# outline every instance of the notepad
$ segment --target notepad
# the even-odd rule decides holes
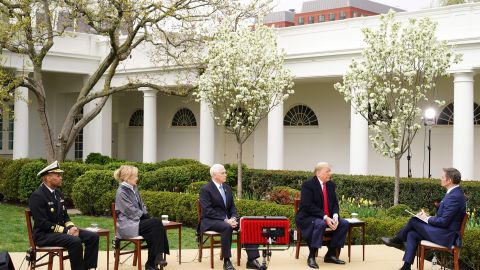
[[[410,215],[417,218],[422,221],[426,223],[428,223],[428,220],[426,218],[424,219],[421,218],[415,214],[406,209],[405,208],[405,212],[409,213]]]

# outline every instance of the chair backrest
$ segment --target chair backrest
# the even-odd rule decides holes
[[[116,228],[117,221],[117,217],[115,209],[115,205],[114,201],[111,205],[111,211],[113,220],[114,234],[115,235],[116,235],[116,231],[117,227]]]
[[[466,225],[468,219],[468,215],[467,212],[464,216],[463,220],[461,225],[460,232],[461,239],[463,239],[464,235],[464,233]]]
[[[29,243],[31,248],[34,249],[36,248],[36,246],[33,239],[32,221],[31,211],[29,209],[25,209],[25,215],[27,227]]]
[[[298,212],[300,201],[300,199],[299,198],[295,198],[294,201],[294,210],[295,216]]]
[[[201,207],[200,200],[197,200],[197,224],[200,224],[201,211]]]

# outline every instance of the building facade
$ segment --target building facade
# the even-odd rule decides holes
[[[386,13],[391,9],[398,12],[403,10],[368,0],[315,0],[311,1],[302,2],[302,9],[298,14],[294,10],[273,12],[265,17],[265,24],[269,26],[273,25],[278,28],[288,27],[292,26],[327,22],[352,18],[377,15]]]
[[[383,157],[372,149],[368,140],[368,128],[365,120],[358,116],[334,89],[334,83],[341,81],[352,59],[359,57],[364,46],[361,29],[365,27],[379,27],[379,16],[371,16],[277,29],[279,46],[287,53],[285,64],[295,76],[295,93],[283,105],[276,108],[260,125],[244,146],[244,161],[249,167],[275,169],[311,170],[317,161],[330,161],[336,173],[394,175],[394,161]],[[116,158],[135,161],[153,162],[175,157],[197,159],[206,164],[235,162],[237,146],[233,137],[215,124],[206,104],[199,104],[191,97],[184,98],[160,95],[149,88],[113,95],[98,116],[84,128],[68,155],[68,159],[85,158],[90,152],[98,152]],[[480,24],[474,23],[480,21],[480,2],[397,14],[397,19],[404,22],[411,18],[429,17],[438,23],[437,37],[453,45],[455,51],[463,54],[463,61],[449,70],[450,76],[439,79],[435,95],[447,103],[439,109],[438,123],[432,127],[431,142],[431,171],[433,177],[439,177],[442,167],[453,166],[458,167],[466,179],[480,179],[480,62]],[[56,43],[45,62],[45,87],[48,92],[48,107],[54,130],[58,131],[69,108],[73,103],[83,83],[105,55],[107,43],[101,37],[79,33],[76,37],[66,36]],[[16,158],[28,157],[33,158],[46,157],[34,95],[29,95],[25,89],[19,89],[19,93],[30,100],[28,104],[19,99],[12,106],[15,112],[15,119],[4,113],[1,118],[1,156]],[[134,76],[161,76],[167,84],[175,82],[175,70],[165,73],[149,61],[147,46],[137,49],[115,77],[114,84],[119,84]],[[412,177],[428,176],[427,129],[421,129],[411,147]],[[7,53],[7,64],[14,68],[21,68],[21,58]],[[401,176],[407,176],[406,154],[401,162]],[[84,111],[91,109],[87,104]],[[426,108],[432,104],[422,104]]]

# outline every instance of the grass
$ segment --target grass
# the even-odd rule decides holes
[[[0,250],[6,250],[10,252],[22,252],[27,250],[29,246],[25,217],[24,212],[25,206],[11,205],[3,203],[0,203],[0,235],[1,239],[0,244]],[[111,217],[101,217],[78,215],[70,215],[70,217],[75,224],[80,228],[84,228],[88,227],[93,223],[97,223],[100,228],[105,228],[110,230],[110,239],[113,239],[114,235],[113,222]],[[182,249],[192,249],[197,247],[195,240],[195,229],[186,227],[182,227]],[[167,232],[170,248],[171,249],[178,249],[178,229],[172,229]],[[100,237],[100,250],[106,250],[106,237]]]

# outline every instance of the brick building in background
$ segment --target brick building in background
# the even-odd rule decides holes
[[[313,1],[307,1],[303,3],[301,12],[296,14],[295,10],[273,12],[267,15],[265,19],[265,24],[269,26],[274,25],[279,28],[292,26],[309,24],[340,20],[357,17],[377,15],[379,14],[386,13],[391,9],[392,9],[398,12],[403,10],[368,0],[315,0]]]

